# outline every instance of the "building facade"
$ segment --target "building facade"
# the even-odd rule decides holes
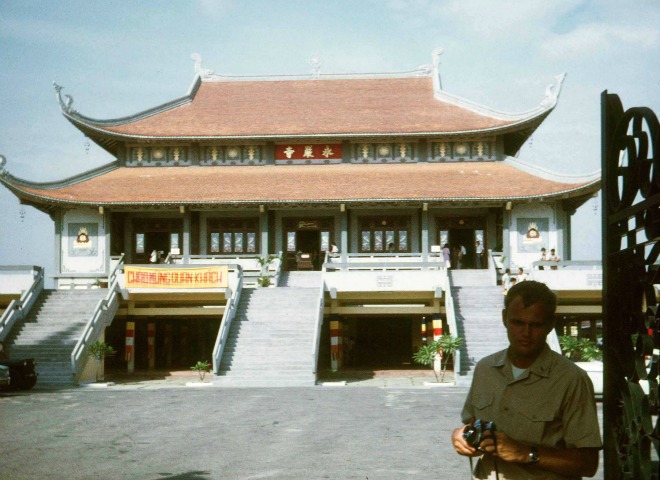
[[[92,119],[73,109],[73,99],[55,87],[64,118],[115,158],[110,164],[58,182],[37,183],[14,177],[3,169],[0,181],[24,203],[48,213],[54,220],[56,236],[56,283],[59,288],[89,286],[110,275],[120,255],[124,264],[194,263],[277,256],[281,271],[321,270],[329,263],[347,264],[354,260],[433,262],[442,257],[442,247],[449,245],[451,269],[492,269],[490,252],[500,252],[505,266],[527,268],[539,258],[541,248],[554,249],[563,260],[570,260],[570,219],[574,211],[600,189],[600,176],[574,177],[550,173],[516,159],[520,148],[556,106],[564,76],[551,85],[537,108],[520,114],[502,113],[452,95],[441,88],[438,55],[433,55],[432,64],[408,73],[361,75],[312,75],[295,77],[223,77],[203,69],[197,56],[194,82],[186,96],[121,119]],[[441,317],[443,308],[430,302],[401,316],[412,319],[386,330],[397,338],[406,338],[403,359],[420,340],[418,320],[424,315]],[[192,320],[184,336],[180,321],[166,321],[172,339],[194,335],[204,339],[202,351],[207,353],[219,327],[219,317],[201,327]],[[130,323],[130,299],[117,316]],[[168,318],[166,310],[149,310],[148,318]],[[377,315],[399,315],[384,306]],[[119,342],[125,325],[113,331]]]

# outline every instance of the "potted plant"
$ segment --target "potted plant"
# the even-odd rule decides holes
[[[427,345],[420,347],[413,355],[413,361],[419,364],[430,366],[433,370],[437,383],[443,383],[450,356],[453,362],[454,353],[463,345],[464,341],[462,338],[453,336],[449,334],[443,334],[441,337]],[[441,372],[441,376],[439,379],[436,364],[438,359]]]
[[[197,371],[198,375],[199,373],[200,382],[203,382],[206,374],[212,371],[212,364],[207,361],[198,361],[194,366],[190,367],[192,371]]]
[[[100,376],[102,364],[106,356],[114,355],[116,352],[113,347],[101,340],[95,342],[88,347],[88,355],[94,358],[96,362],[96,381],[103,380],[104,378]]]
[[[258,277],[257,281],[257,285],[260,287],[269,287],[271,284],[271,277],[267,275],[262,275]]]
[[[596,343],[587,338],[576,338],[569,335],[558,336],[558,339],[564,356],[572,360],[578,366],[587,372],[594,386],[594,394],[603,395],[603,374],[602,351]]]

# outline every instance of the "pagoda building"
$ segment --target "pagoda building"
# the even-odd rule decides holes
[[[521,147],[556,106],[564,77],[559,75],[535,109],[515,114],[500,112],[455,96],[441,89],[438,53],[434,53],[431,64],[410,72],[391,74],[338,75],[314,73],[304,76],[228,77],[204,69],[195,55],[195,78],[187,95],[145,111],[117,119],[92,119],[75,110],[72,98],[55,85],[62,113],[69,122],[115,158],[111,163],[60,181],[40,183],[14,177],[4,168],[0,180],[22,202],[49,214],[54,219],[58,255],[54,277],[59,288],[82,286],[110,274],[114,258],[120,255],[127,266],[172,261],[184,265],[212,259],[279,257],[281,271],[322,270],[330,255],[338,265],[354,259],[417,258],[423,263],[439,258],[446,243],[452,252],[448,268],[492,269],[490,252],[502,252],[506,267],[528,267],[539,258],[541,248],[554,249],[565,261],[570,259],[570,215],[600,189],[600,176],[576,177],[554,174],[516,159]]]

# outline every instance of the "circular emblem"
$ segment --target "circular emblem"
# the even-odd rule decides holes
[[[239,153],[237,148],[233,147],[232,147],[227,150],[227,155],[228,157],[233,159],[237,158]]]
[[[456,147],[456,153],[459,155],[465,155],[467,152],[467,146],[464,144],[458,144]]]
[[[159,160],[163,158],[164,156],[164,151],[161,149],[155,149],[153,152],[153,158]]]
[[[378,152],[380,156],[386,156],[390,154],[390,147],[385,145],[383,145],[379,147]]]

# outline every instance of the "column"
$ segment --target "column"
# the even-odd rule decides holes
[[[424,203],[422,208],[421,225],[421,239],[422,261],[426,263],[429,259],[429,225],[428,204]]]
[[[348,213],[344,203],[342,204],[340,210],[340,226],[341,230],[340,235],[340,247],[341,262],[345,264],[348,260],[349,243],[348,232]]]
[[[127,373],[134,373],[135,349],[135,344],[134,340],[135,336],[135,322],[127,321],[126,324],[125,349],[125,359],[127,363]]]
[[[155,323],[153,322],[148,323],[147,340],[148,367],[152,371],[155,367]]]
[[[269,232],[268,211],[264,205],[259,205],[259,218],[260,240],[260,255],[267,257],[269,254],[269,247],[268,242],[269,236]]]
[[[342,338],[340,317],[336,315],[331,315],[330,326],[331,354],[331,370],[335,372],[342,367]]]
[[[191,215],[190,210],[186,208],[184,213],[183,220],[183,248],[182,252],[183,258],[183,263],[188,264],[190,260],[191,246]]]
[[[441,316],[438,314],[433,314],[432,319],[433,337],[434,341],[439,340],[443,333],[443,325]],[[436,357],[434,364],[434,368],[437,372],[441,371],[442,353]]]

